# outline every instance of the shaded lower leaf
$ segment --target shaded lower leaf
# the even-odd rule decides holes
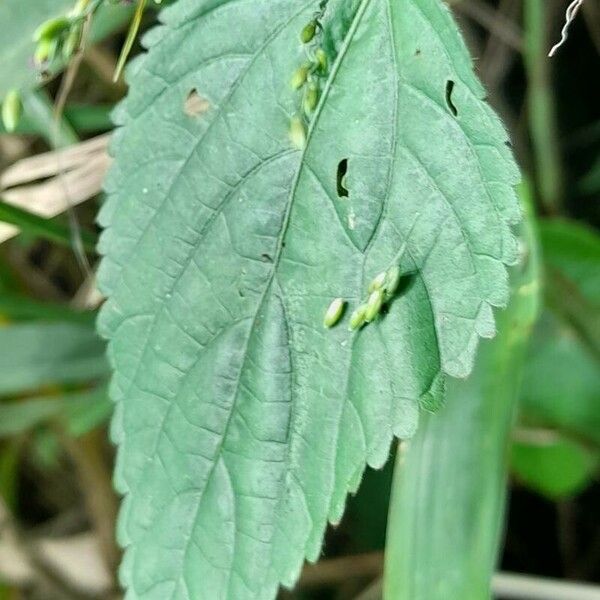
[[[554,500],[570,496],[582,490],[591,480],[598,468],[600,455],[591,451],[577,442],[558,437],[550,441],[538,443],[526,443],[522,441],[515,442],[511,449],[511,467],[516,478],[522,483],[534,490]]]
[[[70,383],[85,382],[105,375],[108,368],[104,354],[106,346],[90,325],[67,323],[35,322],[0,326],[0,395],[14,394],[34,390],[40,386],[59,383]]]
[[[505,305],[508,297],[507,265],[517,260],[517,245],[510,226],[521,218],[513,186],[519,175],[505,141],[504,128],[487,104],[456,26],[440,0],[330,0],[320,17],[322,24],[307,48],[298,38],[321,4],[316,0],[181,0],[163,13],[164,25],[145,36],[150,52],[130,65],[130,97],[116,112],[115,165],[106,183],[108,198],[101,213],[103,261],[98,280],[108,299],[98,320],[116,370],[110,391],[117,403],[112,432],[120,447],[116,480],[125,497],[118,535],[127,552],[121,572],[131,598],[255,599],[273,597],[279,583],[293,586],[305,557],[317,560],[326,523],[340,520],[347,493],[357,488],[366,464],[381,467],[393,438],[413,435],[421,408],[436,408],[442,403],[446,376],[466,377],[471,370],[479,338],[495,335],[493,307]],[[403,277],[393,297],[371,298],[372,323],[348,332],[349,317],[367,299],[370,280],[398,266]],[[348,302],[340,322],[330,329],[323,328],[323,315],[336,297]],[[308,56],[320,60],[294,78],[296,85],[311,85],[309,102],[289,83]]]

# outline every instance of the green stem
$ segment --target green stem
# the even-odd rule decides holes
[[[509,308],[497,314],[498,334],[494,340],[482,342],[473,374],[466,380],[448,381],[447,402],[437,415],[424,414],[419,430],[413,440],[401,446],[397,459],[390,509],[384,583],[384,598],[391,600],[445,600],[452,598],[484,599],[489,597],[492,576],[496,563],[502,528],[506,490],[508,443],[514,415],[527,340],[537,314],[538,282],[537,247],[529,224],[525,236],[530,249],[527,264],[513,273],[513,293]]]
[[[542,204],[548,213],[560,213],[563,196],[563,176],[558,139],[558,132],[551,71],[551,61],[548,56],[547,14],[548,8],[548,0],[526,0],[524,7],[525,45],[525,64],[528,81],[527,99],[529,127],[533,149],[537,187]]]

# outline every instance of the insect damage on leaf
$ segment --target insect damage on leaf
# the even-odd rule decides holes
[[[488,107],[455,24],[441,0],[329,0],[179,0],[163,11],[163,25],[145,37],[149,52],[130,66],[128,100],[116,111],[115,163],[106,184],[107,198],[102,210],[100,287],[107,297],[99,321],[115,371],[110,393],[117,404],[111,432],[119,447],[116,483],[125,496],[118,535],[126,549],[121,577],[132,599],[272,600],[279,584],[293,586],[305,559],[318,559],[326,523],[340,521],[348,493],[356,490],[366,466],[382,467],[394,436],[407,439],[414,433],[421,410],[440,407],[447,376],[466,377],[471,370],[479,338],[494,335],[493,307],[505,306],[508,295],[507,267],[517,256],[511,225],[521,218],[513,186],[519,178],[500,121]],[[199,90],[211,107],[199,118],[190,118],[181,107],[188,90]],[[292,74],[308,61],[311,65],[298,91],[290,85]],[[313,38],[305,45],[299,35],[318,16]],[[446,81],[456,82],[451,97],[457,115],[447,105]],[[368,286],[375,277],[377,294],[369,300]]]

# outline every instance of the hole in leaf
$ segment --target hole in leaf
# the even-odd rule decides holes
[[[337,193],[339,197],[349,197],[349,192],[346,186],[346,177],[348,169],[348,160],[349,159],[345,158],[339,162],[337,170],[336,183],[337,181]]]
[[[198,92],[194,87],[189,93],[184,103],[184,113],[190,117],[198,117],[207,112],[210,107],[210,103],[198,93]]]
[[[458,115],[458,111],[452,100],[452,96],[455,85],[455,82],[452,80],[448,80],[446,83],[446,88],[445,97],[447,105],[450,110],[455,117]]]

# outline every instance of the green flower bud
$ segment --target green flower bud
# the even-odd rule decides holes
[[[304,124],[301,118],[297,116],[293,116],[290,123],[289,136],[291,141],[294,147],[298,149],[304,149],[306,142],[306,133]]]
[[[38,27],[35,31],[33,37],[33,41],[38,42],[45,40],[53,40],[59,37],[63,33],[71,27],[71,21],[65,17],[59,17],[48,20]]]
[[[306,114],[311,114],[315,109],[318,103],[319,97],[319,90],[316,84],[311,82],[308,87],[305,95],[303,104],[304,110]]]
[[[310,43],[314,38],[316,33],[317,25],[317,21],[312,19],[302,30],[300,36],[301,41],[305,44]]]
[[[327,72],[328,62],[327,56],[323,49],[319,48],[316,51],[315,56],[316,62],[320,71],[323,73]]]
[[[359,329],[365,322],[366,318],[367,304],[362,304],[353,312],[350,318],[349,327],[351,331]]]
[[[2,106],[2,122],[7,132],[14,132],[19,122],[22,112],[22,103],[20,94],[18,90],[12,89],[5,96]]]
[[[303,65],[296,70],[293,75],[291,80],[291,84],[293,89],[298,89],[302,87],[306,82],[309,70],[307,66]]]
[[[368,287],[368,292],[370,293],[383,288],[387,273],[385,272],[381,272],[371,281]]]
[[[383,293],[381,289],[377,289],[371,293],[367,302],[367,306],[366,310],[365,317],[366,322],[372,322],[379,313],[383,304]]]
[[[387,271],[383,287],[386,299],[392,298],[396,292],[400,283],[401,277],[401,272],[399,266],[393,266]]]
[[[332,302],[326,312],[324,319],[324,327],[330,328],[337,324],[341,317],[343,313],[345,306],[345,301],[341,298],[335,298]]]

